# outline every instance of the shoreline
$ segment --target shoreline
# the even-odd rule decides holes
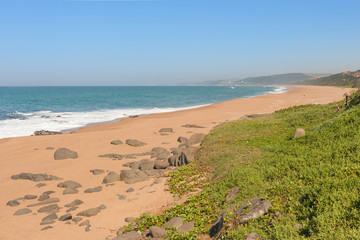
[[[157,213],[169,205],[178,203],[166,189],[166,177],[151,178],[147,181],[129,184],[119,181],[107,186],[101,183],[106,174],[94,175],[88,171],[94,169],[119,172],[128,169],[124,164],[151,157],[147,156],[118,160],[97,157],[102,154],[135,154],[148,152],[154,147],[163,147],[168,150],[179,145],[177,138],[181,136],[188,138],[195,133],[208,133],[217,125],[228,121],[237,120],[246,115],[270,113],[280,109],[296,105],[329,103],[343,98],[343,93],[353,90],[333,87],[297,86],[288,86],[289,91],[281,94],[269,94],[256,97],[237,99],[216,103],[198,108],[170,112],[145,115],[134,118],[125,118],[120,121],[85,127],[71,133],[55,135],[16,137],[0,139],[0,212],[1,210],[0,223],[4,227],[0,229],[0,235],[6,239],[29,239],[44,240],[49,238],[56,239],[103,239],[108,236],[114,236],[118,228],[124,225],[126,217],[136,217],[145,212]],[[48,225],[40,225],[41,219],[47,215],[38,211],[40,207],[31,207],[32,213],[14,217],[14,212],[31,204],[40,202],[36,199],[28,200],[19,200],[20,205],[12,207],[6,205],[8,201],[20,198],[26,195],[34,195],[39,196],[48,191],[54,191],[50,198],[59,198],[57,217],[67,214],[65,205],[78,198],[84,203],[71,213],[74,217],[80,211],[90,208],[94,208],[103,204],[107,207],[94,217],[86,217],[82,220],[89,220],[91,224],[91,231],[87,232],[84,227],[79,227],[76,223],[67,224],[57,221],[50,225],[54,228],[42,231],[40,230]],[[38,182],[23,180],[12,180],[11,176],[22,172],[50,174],[64,179],[57,181],[46,181],[46,186],[39,188],[35,186]],[[63,188],[56,187],[58,183],[65,180],[71,180],[79,182],[82,186],[76,194],[63,195]],[[78,153],[78,159],[54,160],[54,151],[59,148],[68,148]],[[125,139],[136,139],[147,144],[139,147],[132,147],[125,144]],[[84,193],[84,189],[102,186],[102,192]],[[174,132],[163,134],[158,131],[162,128],[172,128]],[[204,128],[186,128],[184,124],[196,124]],[[120,139],[124,144],[114,145],[109,142]],[[125,200],[119,200],[118,194],[127,196]],[[159,179],[160,183],[154,185],[155,179]],[[134,188],[134,192],[126,192],[130,188]]]
[[[87,111],[83,112],[80,110],[77,112],[54,112],[38,111],[30,113],[25,113],[24,117],[13,119],[14,122],[8,122],[9,119],[3,119],[6,121],[1,129],[3,134],[0,139],[16,137],[29,136],[33,135],[34,132],[43,130],[45,131],[66,133],[78,130],[85,127],[119,121],[129,117],[136,116],[134,117],[159,113],[174,112],[178,111],[198,108],[209,105],[214,104],[210,102],[205,104],[198,104],[189,106],[169,107],[137,108],[104,109],[100,109],[92,111]],[[261,94],[257,94],[235,98],[233,99],[251,98],[269,94],[279,94],[287,91],[287,87],[281,86],[260,86],[266,88],[273,88]],[[79,116],[85,114],[85,121],[79,119]],[[92,119],[94,117],[86,118],[87,115],[92,116],[103,116],[94,118],[98,119]],[[254,87],[252,86],[235,86],[238,87]],[[230,86],[219,86],[227,88]],[[22,126],[20,131],[18,125]],[[37,119],[41,114],[41,118]]]

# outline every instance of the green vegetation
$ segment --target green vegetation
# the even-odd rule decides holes
[[[181,167],[177,172],[171,173],[169,184],[170,191],[181,196],[187,196],[185,203],[177,205],[167,210],[160,216],[143,216],[137,220],[136,230],[142,230],[153,225],[163,226],[166,221],[175,216],[183,217],[188,221],[195,221],[195,229],[187,234],[180,234],[172,229],[167,229],[170,239],[191,239],[202,238],[202,234],[209,234],[209,229],[222,211],[227,213],[223,228],[218,236],[222,239],[243,239],[250,233],[255,232],[265,239],[360,239],[360,104],[360,92],[355,92],[348,108],[343,101],[326,105],[307,105],[288,108],[269,115],[261,115],[249,120],[234,121],[218,126],[205,138],[198,153],[198,160],[189,165]],[[261,217],[243,224],[237,223],[234,211],[240,206],[258,196],[268,199],[273,206],[268,213]],[[237,186],[240,190],[235,200],[226,202],[225,198],[228,191]],[[305,128],[306,136],[294,140],[293,136],[295,128]],[[342,106],[341,110],[336,106]]]
[[[360,73],[360,70],[353,72],[348,72],[351,74],[345,74],[341,73],[335,74],[329,76],[323,77],[317,79],[304,81],[299,83],[299,84],[310,85],[330,86],[334,86],[355,87],[359,87],[360,85],[360,77],[354,77],[353,74],[356,73]]]

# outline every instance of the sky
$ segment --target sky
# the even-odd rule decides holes
[[[110,0],[0,0],[0,86],[104,86],[139,85],[168,85],[213,80],[238,79],[247,77],[296,72],[311,73],[336,73],[349,70],[353,71],[360,69],[360,20],[359,16],[360,0]]]

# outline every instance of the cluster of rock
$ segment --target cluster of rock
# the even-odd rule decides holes
[[[143,234],[137,231],[123,232],[123,228],[118,231],[118,236],[112,239],[114,240],[147,239],[165,239],[167,236],[166,228],[175,228],[177,232],[182,233],[187,233],[194,229],[195,225],[195,221],[186,222],[185,224],[185,219],[181,217],[174,217],[167,221],[162,227],[158,226],[153,226],[146,230],[145,230]],[[135,221],[130,223],[130,225],[134,226],[136,225]],[[130,219],[131,222],[133,219]]]
[[[36,136],[47,135],[58,135],[63,133],[55,131],[39,130],[41,131],[36,131],[32,134]]]
[[[257,219],[267,213],[272,206],[269,200],[263,199],[261,196],[256,198],[252,199],[244,204],[240,207],[236,209],[233,215],[235,216],[235,222],[238,224],[243,224],[253,219]],[[217,221],[213,224],[210,230],[210,237],[214,238],[215,237],[220,237],[223,228],[226,215],[224,211],[220,211]],[[239,192],[239,188],[233,188],[227,193],[225,201],[230,202],[236,198]],[[246,240],[251,240],[260,239],[260,236],[256,233],[252,233],[247,236]]]

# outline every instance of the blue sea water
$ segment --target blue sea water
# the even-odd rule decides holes
[[[104,122],[133,115],[139,115],[163,112],[167,112],[197,107],[223,101],[239,98],[246,98],[271,93],[280,93],[286,91],[286,88],[280,87],[247,86],[239,87],[227,87],[180,86],[172,87],[163,86],[159,87],[0,87],[0,138],[32,135],[34,131],[43,129],[53,131],[60,131],[84,126],[90,123]]]

